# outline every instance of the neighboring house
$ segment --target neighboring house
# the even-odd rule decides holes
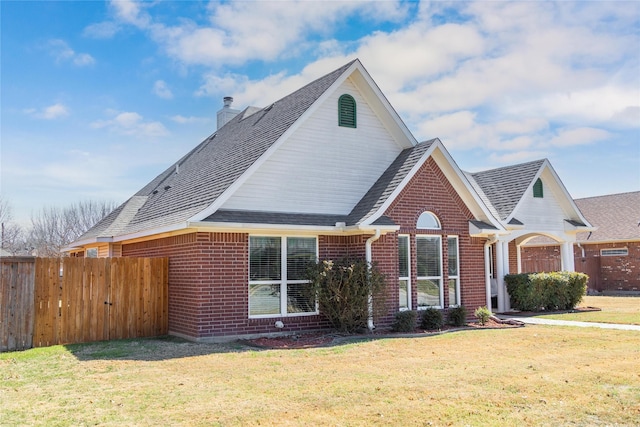
[[[608,293],[640,292],[640,191],[624,193],[578,199],[575,202],[589,222],[598,228],[594,231],[578,233],[574,249],[576,269],[589,275],[589,291]],[[547,271],[557,269],[558,263],[558,247],[544,239],[533,239],[524,250],[526,256],[525,271]]]
[[[589,227],[547,161],[474,174],[462,173],[438,138],[418,143],[359,61],[355,60],[265,107],[232,110],[230,97],[218,115],[219,129],[67,248],[72,255],[85,256],[90,249],[99,256],[169,256],[169,333],[197,341],[329,327],[313,301],[304,298],[306,283],[299,261],[357,256],[377,264],[388,279],[388,313],[374,320],[376,327],[389,327],[397,310],[464,305],[472,312],[478,306],[491,305],[491,268],[500,274],[510,271],[509,242],[534,234],[549,235],[571,246],[577,231]],[[499,310],[509,308],[503,281],[498,277],[496,289]],[[517,184],[504,205],[500,200],[502,190],[511,181]],[[535,191],[544,191],[544,198],[534,197]],[[526,178],[521,178],[520,169],[528,170]]]

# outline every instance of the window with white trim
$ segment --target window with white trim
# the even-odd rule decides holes
[[[400,235],[398,238],[398,260],[399,282],[399,310],[411,310],[411,289],[410,266],[410,239],[408,235]]]
[[[461,306],[460,285],[460,265],[458,236],[447,236],[448,254],[448,288],[449,306]]]
[[[601,249],[600,253],[602,257],[611,256],[628,256],[628,248],[612,248],[610,249]]]
[[[87,248],[85,252],[85,257],[90,258],[97,258],[98,256],[98,248]]]
[[[416,228],[419,229],[425,229],[440,230],[441,226],[440,222],[436,215],[431,212],[427,211],[421,214],[418,218]]]
[[[309,314],[318,314],[316,302],[310,291],[310,285],[305,276],[308,263],[317,261],[317,238],[311,237],[250,236],[249,241],[249,317],[274,317]]]
[[[441,236],[433,236],[421,235],[416,237],[417,285],[416,283],[417,292],[418,308],[425,308],[429,307],[442,308],[444,304],[443,299],[442,252]]]

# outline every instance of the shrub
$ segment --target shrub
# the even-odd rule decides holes
[[[467,311],[464,306],[458,306],[460,307],[450,308],[448,312],[447,317],[449,324],[454,326],[459,327],[466,325]]]
[[[504,277],[507,286],[507,290],[511,298],[511,303],[512,307],[522,311],[537,311],[541,304],[541,300],[540,295],[535,292],[533,288],[533,285],[529,279],[530,274],[526,273],[521,274],[509,274]]]
[[[517,309],[522,311],[561,310],[572,309],[579,303],[586,292],[586,284],[588,280],[588,276],[582,273],[570,272],[553,272],[549,273],[515,274],[505,276],[512,306]]]
[[[485,325],[485,324],[491,316],[492,314],[490,310],[485,306],[481,307],[478,307],[474,312],[475,317],[477,318],[481,325]]]
[[[367,327],[367,323],[369,315],[369,296],[372,296],[372,305],[374,318],[384,310],[385,298],[385,278],[375,264],[370,267],[364,259],[342,259],[335,261],[327,260],[311,265],[308,271],[308,277],[311,283],[310,292],[316,296],[320,312],[325,316],[334,328],[342,332],[352,333]]]
[[[443,324],[443,316],[441,311],[437,309],[433,308],[428,308],[422,312],[420,327],[427,330],[433,330],[442,328]]]
[[[416,325],[417,313],[412,310],[407,310],[405,311],[401,311],[396,313],[394,322],[392,325],[392,330],[398,332],[414,332]]]

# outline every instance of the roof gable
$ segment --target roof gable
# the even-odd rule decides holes
[[[482,195],[484,200],[489,203],[502,221],[507,220],[523,197],[526,191],[533,183],[534,179],[538,174],[545,160],[538,160],[536,161],[484,171],[468,174],[476,183],[476,187]]]
[[[168,226],[186,221],[209,207],[267,152],[338,78],[358,61],[354,60],[251,115],[241,113],[201,143],[185,156],[158,176],[137,193],[136,196],[147,197],[146,203],[139,207],[126,226],[117,228],[121,234],[130,234]],[[118,215],[109,215],[79,239],[83,240],[90,237],[111,237],[106,234]],[[122,210],[124,205],[117,209]]]

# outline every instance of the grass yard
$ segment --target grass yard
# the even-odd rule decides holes
[[[622,297],[600,296],[585,296],[579,305],[584,307],[587,306],[601,308],[602,311],[545,315],[540,317],[549,319],[570,320],[589,322],[617,323],[626,324],[640,325],[640,297]]]
[[[464,331],[419,338],[395,338],[353,343],[323,348],[295,350],[257,350],[238,344],[195,344],[172,338],[129,340],[46,348],[0,354],[0,425],[221,425],[332,425],[350,426],[373,425],[555,425],[637,425],[640,415],[640,334],[632,331],[603,331],[598,329],[536,326],[526,328]]]

